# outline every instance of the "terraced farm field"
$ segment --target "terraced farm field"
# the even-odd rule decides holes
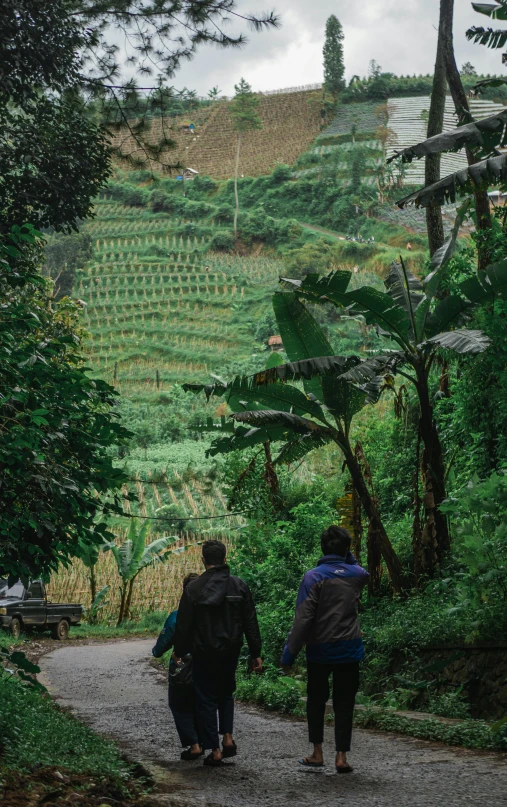
[[[83,324],[91,332],[90,353],[93,369],[109,381],[115,383],[121,393],[129,397],[162,388],[175,382],[205,380],[211,371],[231,361],[245,358],[252,354],[256,322],[268,310],[271,293],[282,271],[281,262],[271,258],[240,257],[223,254],[203,253],[208,245],[205,239],[192,235],[193,222],[177,220],[164,213],[153,214],[145,209],[125,207],[116,202],[104,200],[97,203],[97,218],[85,226],[94,239],[94,258],[76,278],[75,294],[85,302]]]
[[[321,92],[313,89],[269,95],[259,95],[259,113],[264,128],[247,132],[243,135],[239,169],[240,174],[254,177],[269,174],[279,163],[291,165],[302,152],[306,150],[319,132],[321,100]],[[159,118],[152,121],[150,133],[151,139],[156,144],[165,135],[174,140],[174,148],[165,152],[161,158],[164,171],[174,176],[180,171],[170,167],[180,164],[217,179],[228,179],[234,175],[237,137],[229,111],[230,102],[222,100],[215,104],[198,111],[192,121],[195,126],[195,134],[186,133],[183,119],[175,118],[170,126]],[[118,131],[113,143],[120,149],[122,154],[131,155],[144,162],[146,158],[133,137],[125,128]],[[159,165],[153,165],[154,170],[160,170]],[[187,127],[190,119],[186,116]]]
[[[226,501],[218,486],[205,473],[211,467],[205,462],[206,469],[198,471],[182,467],[181,458],[174,457],[174,462],[168,456],[166,460],[171,469],[167,473],[153,474],[152,481],[142,481],[138,470],[137,479],[130,487],[137,495],[137,502],[125,500],[125,512],[143,516],[161,516],[161,508],[168,505],[172,514],[177,511],[183,518],[180,524],[153,520],[151,524],[149,540],[153,540],[161,535],[174,535],[173,552],[166,563],[159,563],[141,572],[135,586],[131,614],[135,617],[147,611],[173,610],[179,601],[184,575],[201,570],[200,542],[211,537],[221,540],[230,545],[233,528],[241,522],[238,516],[216,522],[205,518],[226,511]],[[89,572],[80,560],[75,559],[69,569],[63,569],[50,580],[48,595],[56,601],[90,603]],[[97,590],[110,584],[106,607],[101,611],[101,619],[114,619],[118,612],[120,580],[112,552],[101,553],[96,569]],[[127,517],[113,527],[120,544],[125,540],[129,524]],[[181,529],[184,516],[196,516],[200,518],[194,529]],[[202,446],[201,456],[205,456]]]
[[[94,258],[76,275],[74,295],[83,302],[83,324],[91,335],[88,345],[90,370],[113,384],[134,413],[136,423],[149,429],[151,436],[145,448],[133,447],[119,465],[125,465],[131,481],[125,488],[124,512],[150,518],[150,541],[163,534],[175,535],[174,547],[181,550],[168,561],[143,572],[135,590],[132,614],[171,607],[178,602],[182,578],[189,571],[200,570],[198,543],[212,536],[229,542],[232,528],[240,523],[239,517],[212,518],[227,512],[225,497],[216,480],[217,461],[204,459],[209,437],[174,440],[164,429],[166,409],[175,412],[174,397],[181,396],[176,408],[181,414],[183,431],[198,409],[202,417],[204,402],[190,394],[183,396],[179,386],[186,381],[207,381],[210,373],[231,362],[249,358],[255,350],[255,329],[270,307],[271,293],[282,271],[282,263],[272,258],[248,257],[206,252],[210,240],[193,235],[194,223],[143,208],[126,207],[107,198],[96,202],[96,217],[83,228],[94,240]],[[49,593],[57,600],[90,602],[86,568],[76,559],[70,568],[52,576]],[[111,552],[101,556],[97,569],[98,587],[110,583],[109,604],[101,616],[112,619],[117,611],[119,580]],[[128,518],[118,519],[111,525],[120,543],[124,540],[128,526]],[[209,416],[216,414],[217,403],[207,407]],[[131,413],[127,412],[126,425],[131,428]]]

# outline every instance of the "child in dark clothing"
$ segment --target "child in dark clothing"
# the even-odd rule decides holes
[[[172,686],[171,681],[171,675],[176,669],[176,662],[171,658],[169,670],[169,707],[172,713],[181,743],[183,747],[190,746],[181,753],[181,759],[188,761],[197,759],[204,753],[199,739],[196,716],[195,695],[194,687],[192,683],[184,685]],[[152,651],[154,657],[159,658],[167,652],[173,645],[178,611],[174,610],[168,617]],[[197,578],[197,574],[193,573],[184,578],[183,589],[193,580]]]

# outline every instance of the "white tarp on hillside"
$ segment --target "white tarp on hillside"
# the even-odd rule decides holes
[[[430,96],[420,96],[409,98],[394,98],[388,100],[388,124],[389,134],[386,146],[386,154],[389,158],[393,153],[422,141],[426,139],[427,123],[430,101]],[[469,102],[472,115],[479,120],[495,114],[506,107],[493,102],[470,98]],[[443,177],[467,166],[466,155],[462,152],[443,154],[441,164],[441,176]],[[408,164],[405,179],[405,184],[424,184],[424,158]],[[444,132],[454,129],[458,123],[451,96],[447,96],[444,119]]]

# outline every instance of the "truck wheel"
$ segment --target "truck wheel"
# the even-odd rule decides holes
[[[64,618],[52,628],[52,634],[53,638],[57,639],[62,641],[67,639],[69,634],[69,624]]]
[[[17,639],[20,635],[22,631],[22,625],[21,620],[17,617],[13,617],[10,624],[10,631],[12,636]]]

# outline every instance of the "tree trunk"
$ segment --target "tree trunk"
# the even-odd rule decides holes
[[[266,459],[265,466],[264,477],[270,492],[271,503],[275,511],[279,511],[279,481],[273,462],[272,458],[270,441],[268,439],[263,445]]]
[[[130,616],[130,612],[132,599],[133,589],[135,577],[129,581],[128,587],[128,591],[126,600],[124,618],[129,620]]]
[[[388,571],[393,589],[396,593],[400,593],[406,588],[402,566],[393,548],[382,522],[377,505],[367,486],[362,469],[351,448],[348,440],[340,434],[340,447],[344,453],[346,464],[364,510],[369,520],[372,539],[377,541]]]
[[[120,591],[121,591],[120,609],[117,623],[117,627],[121,626],[123,622],[125,615],[125,607],[127,591],[127,583],[124,583],[121,587]]]
[[[443,25],[440,25],[434,74],[428,122],[427,134],[428,138],[441,133],[443,128],[447,83],[444,58],[443,41],[441,33]],[[426,217],[429,248],[431,257],[444,241],[444,233],[441,210],[441,206],[435,202],[430,202],[426,209]],[[432,184],[440,180],[440,174],[441,154],[436,154],[425,157],[425,185]],[[441,4],[441,16],[443,9],[443,0]]]
[[[469,106],[467,97],[463,87],[455,59],[453,41],[453,22],[454,0],[441,0],[440,32],[439,36],[442,40],[446,73],[448,83],[458,118],[464,112],[469,112]],[[474,189],[475,206],[477,218],[477,227],[480,232],[492,228],[492,221],[488,194],[485,189]],[[482,243],[478,251],[478,270],[484,270],[491,262],[488,247]],[[477,160],[470,150],[466,149],[467,160],[469,165],[473,165]]]
[[[90,568],[90,578],[89,576],[90,581],[91,599],[91,603],[93,603],[95,599],[96,595],[96,586],[95,567],[93,564]]]
[[[425,512],[425,523],[419,539],[414,535],[414,555],[415,574],[418,581],[424,576],[432,577],[450,546],[450,537],[446,517],[439,511],[439,506],[446,497],[444,460],[442,447],[434,419],[429,393],[427,371],[422,365],[416,367],[417,379],[417,389],[420,406],[420,435],[424,448],[421,463],[421,467],[424,489],[423,505]]]
[[[96,620],[96,614],[91,613],[91,607],[95,601],[96,595],[96,586],[95,567],[93,564],[90,568],[89,580],[90,584],[91,601],[90,605],[89,620],[90,624],[95,624]]]
[[[241,132],[238,132],[237,151],[236,157],[235,172],[234,188],[235,194],[235,199],[236,207],[235,205],[234,226],[234,235],[237,239],[237,223],[239,208],[238,183],[239,160],[240,156],[241,138]]]

